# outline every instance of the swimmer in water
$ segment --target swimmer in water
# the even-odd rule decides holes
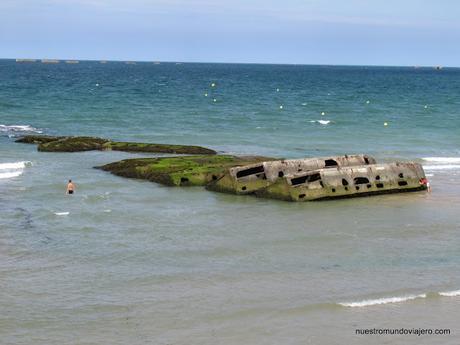
[[[67,186],[67,188],[66,193],[69,194],[74,194],[75,189],[75,185],[72,182],[72,180],[69,180]]]

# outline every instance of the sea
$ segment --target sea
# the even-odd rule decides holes
[[[125,344],[193,345],[226,344],[459,344],[460,335],[460,68],[235,64],[90,61],[75,63],[18,63],[13,60],[0,60],[0,344]],[[330,201],[295,203],[214,193],[199,187],[173,188],[139,180],[118,177],[92,167],[123,159],[154,156],[119,152],[39,153],[35,145],[15,143],[16,138],[29,134],[97,136],[122,141],[201,145],[226,154],[295,158],[366,153],[381,162],[414,161],[423,164],[432,191]],[[74,181],[77,192],[71,196],[64,194],[68,178]]]

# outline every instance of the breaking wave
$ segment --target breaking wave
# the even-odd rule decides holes
[[[322,125],[326,125],[332,122],[329,120],[312,120],[309,122],[314,123],[318,123]]]
[[[0,163],[0,179],[7,179],[17,177],[23,174],[24,169],[27,167],[32,165],[31,162],[27,161],[19,161],[21,162],[7,163]]]
[[[443,163],[447,163],[445,164],[452,163],[460,163],[460,157],[426,157],[421,159],[428,162]]]
[[[421,160],[425,161],[430,163],[427,165],[423,165],[424,169],[433,171],[434,170],[456,170],[460,169],[460,157],[426,157]]]
[[[343,302],[337,304],[345,307],[366,307],[371,306],[388,304],[395,303],[401,303],[417,299],[424,299],[430,297],[455,297],[460,296],[460,290],[453,290],[451,291],[440,292],[432,293],[424,293],[416,295],[410,295],[389,297],[373,299],[369,299],[353,302]]]
[[[425,294],[420,294],[418,295],[411,295],[396,297],[381,298],[377,299],[372,299],[364,300],[356,302],[346,302],[340,303],[338,304],[347,307],[364,307],[369,306],[386,304],[393,303],[399,303],[416,299],[421,298],[425,298],[428,296]]]
[[[19,161],[21,162],[9,163],[0,163],[0,171],[5,170],[18,169],[22,169],[26,167],[31,165],[31,162],[27,161]]]
[[[445,297],[451,297],[460,296],[460,290],[452,290],[454,291],[439,292],[439,295]]]
[[[423,168],[426,170],[447,170],[460,169],[460,164],[458,165],[423,165]]]
[[[15,137],[15,136],[27,133],[36,133],[40,134],[44,132],[43,131],[37,128],[33,127],[29,125],[6,125],[0,124],[0,133],[4,133],[10,137]]]
[[[21,175],[22,175],[23,171],[21,170],[22,171],[10,172],[0,173],[0,179],[7,179],[17,177]]]

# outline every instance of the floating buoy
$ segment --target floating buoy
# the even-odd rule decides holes
[[[280,105],[279,108],[282,109],[283,109],[283,105]]]
[[[306,106],[308,104],[306,103],[302,103],[302,106]]]
[[[214,97],[213,102],[217,102],[217,98],[216,100]]]
[[[384,126],[388,126],[388,123],[386,122],[384,122]]]
[[[204,96],[207,97],[208,97],[208,93],[205,93]]]
[[[424,108],[427,109],[428,107],[428,105],[425,105]]]
[[[211,87],[215,87],[216,84],[215,83],[211,83]]]
[[[368,100],[367,99],[366,104],[369,104],[371,102]]]
[[[324,116],[325,114],[325,112],[321,112],[321,115]]]
[[[278,88],[275,90],[278,92],[281,90]]]

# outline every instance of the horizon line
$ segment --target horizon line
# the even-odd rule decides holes
[[[460,68],[460,66],[440,65],[391,65],[369,64],[332,64],[310,63],[298,63],[276,62],[237,62],[215,61],[194,61],[164,60],[166,61],[158,60],[137,60],[99,59],[88,59],[66,58],[22,58],[0,57],[0,60],[11,60],[19,62],[28,62],[32,63],[34,62],[51,61],[64,62],[68,61],[89,62],[99,62],[103,61],[107,63],[111,62],[120,63],[168,63],[191,64],[230,64],[253,65],[277,65],[300,66],[325,66],[348,67],[398,67],[421,68],[433,68],[437,69],[450,68]],[[18,60],[25,60],[23,61],[16,61]]]

